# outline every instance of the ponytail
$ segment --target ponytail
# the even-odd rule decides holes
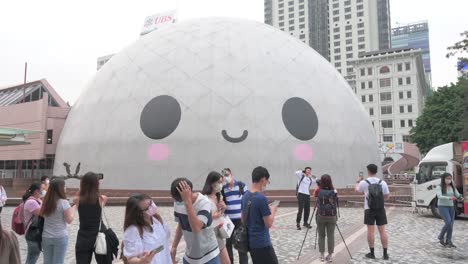
[[[25,202],[32,196],[34,192],[41,189],[41,188],[40,184],[37,183],[33,183],[25,193],[22,197],[23,202]]]

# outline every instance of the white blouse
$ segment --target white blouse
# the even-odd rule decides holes
[[[157,248],[164,245],[164,250],[156,254],[152,260],[151,264],[164,264],[173,263],[170,254],[170,248],[169,244],[170,236],[170,230],[166,224],[161,224],[157,219],[153,217],[153,223],[152,227],[153,229],[153,233],[143,228],[143,237],[140,236],[139,232],[137,227],[132,225],[125,230],[123,239],[124,247],[123,252],[124,256],[128,258],[135,257],[139,257],[143,256],[144,252],[148,252]]]

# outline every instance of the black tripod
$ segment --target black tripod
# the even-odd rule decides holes
[[[336,227],[349,254],[351,259],[353,259],[349,249],[341,232],[339,228],[337,223],[336,222]],[[300,258],[305,241],[308,234],[309,228],[308,228],[304,237],[300,250],[298,255],[297,260]],[[316,203],[313,212],[313,213],[309,221],[309,227],[313,219],[314,214],[315,214],[318,202],[318,198],[316,201]],[[318,227],[316,227],[316,233],[314,249],[316,249],[317,239],[318,235]],[[339,201],[337,201],[337,208],[338,212],[337,221],[340,214],[339,211]]]

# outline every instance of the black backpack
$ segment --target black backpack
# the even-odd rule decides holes
[[[333,190],[320,190],[318,194],[317,201],[318,215],[322,218],[330,218],[334,219],[337,218],[337,212],[338,200],[336,192]]]
[[[256,194],[257,193],[251,193],[251,196],[250,196],[246,206],[246,210],[245,215],[243,211],[242,214],[242,221],[238,228],[234,230],[234,231],[231,238],[233,247],[240,252],[245,253],[249,252],[249,241],[247,223],[250,212],[250,209],[252,200]]]
[[[369,184],[368,189],[368,195],[367,199],[369,208],[373,210],[376,210],[384,208],[384,198],[383,191],[381,183],[383,182],[380,179],[378,183],[371,184],[368,180],[364,180]]]

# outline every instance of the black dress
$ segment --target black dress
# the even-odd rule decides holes
[[[91,263],[93,253],[97,235],[99,230],[99,226],[101,221],[101,217],[102,209],[99,203],[93,204],[83,204],[79,203],[78,207],[79,219],[80,224],[79,227],[75,249],[76,259],[76,264],[87,264]],[[112,258],[109,259],[107,255],[95,255],[96,262],[99,264],[112,264]],[[106,230],[106,228],[102,222],[101,230]]]

